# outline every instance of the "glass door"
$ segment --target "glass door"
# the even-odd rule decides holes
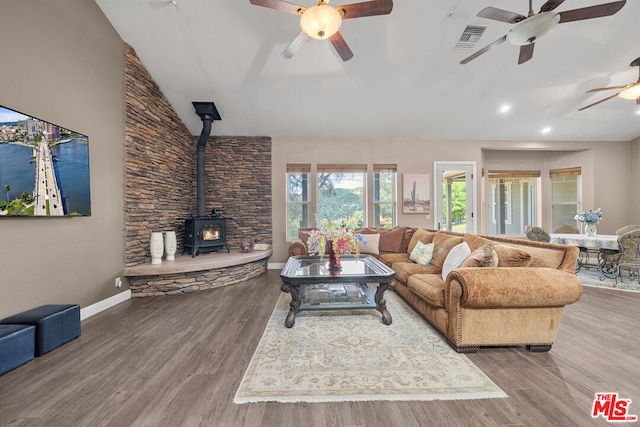
[[[475,174],[476,162],[435,162],[435,192],[434,205],[435,219],[434,226],[438,229],[456,232],[475,232],[476,228],[475,203],[476,197]]]

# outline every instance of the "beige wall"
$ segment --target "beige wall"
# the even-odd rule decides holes
[[[124,53],[122,41],[93,1],[78,0],[50,1],[22,0],[1,3],[0,26],[3,36],[2,65],[0,69],[0,104],[88,135],[89,141],[92,216],[80,218],[0,218],[0,318],[44,303],[78,303],[84,307],[123,291],[115,289],[114,278],[122,275],[124,254],[123,233],[123,151],[124,129],[123,85]]]
[[[484,187],[486,183],[481,175],[482,169],[531,169],[540,170],[544,178],[550,169],[578,166],[582,167],[583,175],[582,183],[583,203],[584,209],[602,207],[605,212],[604,220],[598,227],[599,233],[612,234],[620,226],[634,221],[639,222],[636,203],[627,193],[626,184],[630,182],[640,183],[640,175],[632,176],[632,151],[637,161],[640,156],[640,141],[630,142],[531,142],[422,140],[380,141],[273,138],[273,206],[274,254],[270,262],[279,263],[286,261],[288,244],[286,240],[286,189],[285,164],[290,163],[355,163],[372,165],[378,163],[397,163],[399,184],[403,173],[434,173],[434,161],[475,161],[480,179],[476,180],[478,195],[478,232],[485,231],[484,221],[486,206]],[[423,215],[399,215],[397,224],[433,228],[433,216],[429,220]],[[541,209],[542,226],[548,228],[550,212],[543,202]],[[548,180],[542,179],[542,200],[548,200],[549,189]],[[402,188],[398,188],[399,204]]]

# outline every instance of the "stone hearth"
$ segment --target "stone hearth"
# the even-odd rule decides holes
[[[265,251],[256,251],[249,253],[219,253],[201,254],[194,258],[189,255],[184,255],[176,257],[175,261],[164,261],[160,265],[145,264],[125,268],[124,274],[129,280],[132,297],[160,296],[194,292],[207,289],[211,289],[236,283],[258,276],[267,270],[267,259],[272,253],[272,249]]]

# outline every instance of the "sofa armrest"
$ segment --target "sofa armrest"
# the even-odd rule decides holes
[[[460,268],[451,272],[447,278],[447,285],[445,289],[445,298],[449,301],[449,294],[453,293],[454,298],[459,293],[460,306],[468,308],[511,307],[540,307],[563,306],[578,301],[582,294],[582,285],[579,279],[573,274],[556,269],[540,267],[485,267],[481,268]],[[460,290],[451,290],[457,282]]]
[[[308,250],[305,244],[302,240],[295,240],[289,245],[288,252],[289,256],[299,256],[308,255]]]

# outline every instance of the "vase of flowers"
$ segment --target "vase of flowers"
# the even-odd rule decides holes
[[[358,241],[364,243],[365,241],[361,234],[354,233],[352,229],[347,228],[345,223],[343,222],[336,226],[331,219],[327,218],[317,222],[317,228],[311,231],[310,236],[307,243],[309,255],[319,255],[322,260],[326,252],[329,256],[329,270],[338,271],[342,269],[340,258],[342,254],[352,254],[359,257],[359,250]]]
[[[584,224],[585,224],[584,231],[585,234],[591,237],[595,236],[597,232],[596,225],[602,218],[603,211],[600,207],[596,210],[589,209],[589,210],[585,212],[581,212],[576,215],[574,219]]]

